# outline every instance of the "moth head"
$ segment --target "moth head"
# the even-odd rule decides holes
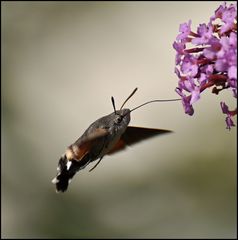
[[[122,110],[118,110],[114,112],[115,116],[113,122],[114,120],[114,124],[118,125],[123,124],[128,125],[130,121],[130,110],[128,109],[120,109]]]
[[[124,128],[126,128],[130,121],[130,109],[124,108],[123,107],[126,103],[134,94],[137,90],[137,88],[134,89],[134,90],[124,102],[121,106],[119,110],[116,110],[115,102],[113,97],[111,97],[111,99],[114,111],[114,116],[113,121],[114,125],[120,126]]]
[[[137,90],[137,88],[136,87],[133,91],[124,102],[121,107],[120,110],[116,110],[115,102],[113,97],[111,97],[111,99],[114,111],[114,123],[118,125],[123,124],[123,123],[128,125],[130,120],[130,113],[135,110],[145,105],[155,102],[161,102],[178,101],[182,99],[178,99],[156,100],[152,100],[144,103],[132,109],[133,110],[127,109],[123,109],[123,107],[127,102],[135,93]]]

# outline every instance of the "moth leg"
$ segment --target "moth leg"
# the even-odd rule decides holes
[[[99,160],[89,171],[90,172],[97,167],[97,166],[101,161],[104,156],[102,156]],[[102,148],[100,152],[100,154],[103,150],[105,146],[106,140],[106,138],[104,138],[104,140]]]
[[[97,167],[97,166],[101,161],[103,157],[103,155],[99,160],[89,171],[90,172]]]

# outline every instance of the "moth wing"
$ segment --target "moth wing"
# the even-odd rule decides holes
[[[107,130],[103,128],[97,128],[90,133],[86,133],[80,138],[75,142],[75,144],[82,145],[86,144],[90,142],[92,142],[108,135],[108,130]]]
[[[117,143],[115,145],[107,154],[110,155],[116,153],[116,152],[124,150],[127,146],[126,142],[124,141],[122,137],[121,137]]]
[[[87,155],[95,144],[103,138],[107,136],[108,135],[108,131],[105,129],[101,128],[97,128],[91,133],[86,133],[75,142],[71,147],[73,149],[76,144],[77,150],[74,157],[75,160],[80,161]]]
[[[113,154],[119,151],[123,150],[128,146],[134,145],[135,144],[139,142],[155,136],[164,134],[172,132],[171,130],[159,129],[146,128],[138,127],[128,126],[125,132],[118,141],[113,148],[108,154]]]

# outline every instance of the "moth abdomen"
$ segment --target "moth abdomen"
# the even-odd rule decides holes
[[[66,155],[65,155],[61,157],[58,164],[58,172],[57,176],[51,181],[56,185],[56,191],[59,192],[63,192],[67,190],[69,184],[76,173],[81,169],[85,168],[86,166],[89,162],[89,156],[87,155],[85,155],[81,161],[73,160],[75,159],[69,160],[67,159]]]

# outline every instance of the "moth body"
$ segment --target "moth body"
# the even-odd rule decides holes
[[[125,104],[134,94],[137,90],[137,87],[134,90],[124,102],[119,110],[116,110],[114,99],[112,96],[111,98],[114,110],[114,112],[99,119],[92,123],[86,130],[79,139],[69,146],[59,160],[57,170],[57,175],[52,181],[56,186],[56,192],[65,192],[74,175],[80,170],[85,168],[90,163],[98,159],[100,160],[97,163],[90,171],[94,169],[100,162],[105,155],[109,155],[125,149],[126,147],[147,139],[157,135],[172,132],[168,130],[148,128],[128,126],[131,112],[147,104],[154,102],[172,101],[176,101],[179,99],[165,100],[152,100],[136,107],[131,110],[126,108],[122,109]]]
[[[125,131],[130,121],[130,109],[122,109],[117,111],[98,119],[90,125],[79,139],[77,140],[66,149],[66,151],[59,160],[57,177],[51,181],[56,184],[56,191],[65,191],[67,188],[70,181],[76,172],[86,167],[89,163],[101,158],[112,150],[119,140],[121,136]]]

